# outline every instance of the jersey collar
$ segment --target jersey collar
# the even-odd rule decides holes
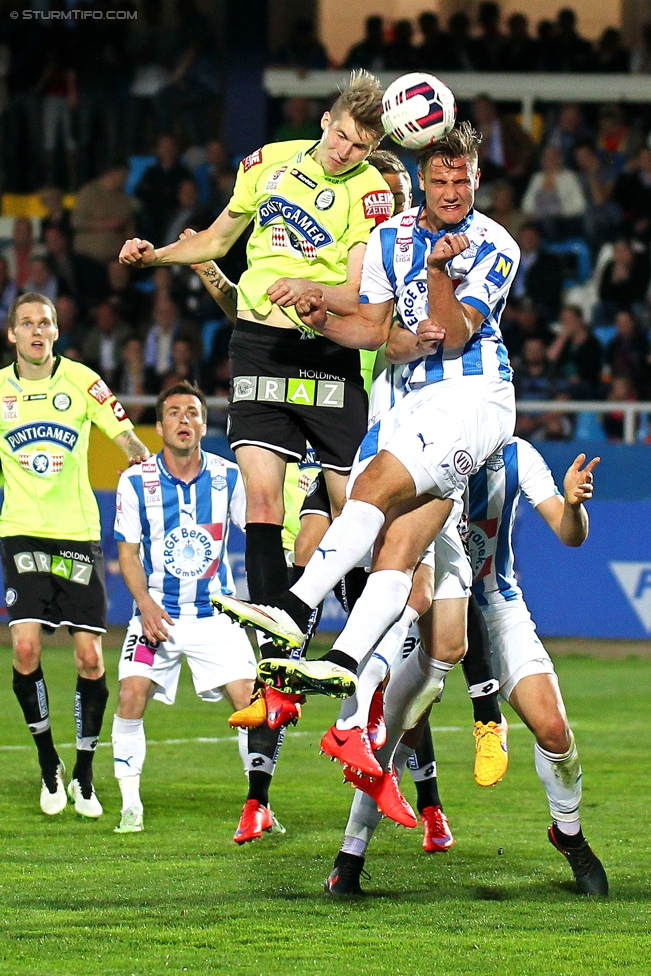
[[[445,228],[438,232],[434,233],[430,231],[418,223],[425,207],[424,201],[419,207],[414,226],[414,233],[432,242],[432,246],[446,233],[458,234],[463,233],[467,230],[472,222],[474,214],[474,208],[471,209],[464,219],[457,224]]]
[[[41,380],[31,381],[27,378],[20,375],[17,368],[17,361],[14,361],[13,368],[14,376],[18,382],[41,382],[44,380],[51,380],[55,375],[60,364],[61,358],[59,355],[55,355],[53,369],[48,377],[43,377]]]
[[[201,448],[201,467],[199,472],[192,481],[187,482],[172,475],[167,468],[164,461],[162,451],[156,455],[157,466],[161,475],[165,480],[174,485],[179,485],[187,487],[196,483],[206,469],[207,463],[207,458],[205,453]]]

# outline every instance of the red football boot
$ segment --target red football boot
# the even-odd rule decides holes
[[[270,831],[273,827],[273,818],[270,809],[262,805],[259,801],[252,799],[246,801],[233,839],[235,843],[240,844],[260,838],[264,831]]]
[[[268,725],[273,731],[289,724],[296,725],[302,714],[301,706],[307,700],[303,694],[290,694],[282,692],[270,686],[265,686],[265,695],[267,712],[266,717]]]
[[[368,776],[379,777],[383,776],[383,770],[374,755],[369,738],[365,730],[356,727],[347,730],[339,729],[333,725],[321,740],[321,751],[342,763],[342,764]]]
[[[432,853],[447,851],[454,843],[454,839],[451,833],[449,822],[440,805],[425,807],[421,812],[421,817],[424,829],[423,847],[425,851]]]
[[[404,826],[412,828],[417,826],[418,820],[411,806],[401,792],[397,778],[393,769],[383,772],[381,777],[371,779],[359,775],[347,766],[344,770],[344,779],[354,787],[361,790],[371,797],[376,803],[380,811],[387,817]]]
[[[376,751],[385,745],[387,738],[387,731],[384,719],[383,710],[383,690],[380,686],[375,692],[372,698],[369,713],[367,732],[371,745],[372,749]]]

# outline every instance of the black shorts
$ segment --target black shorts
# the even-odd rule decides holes
[[[99,543],[58,540],[21,536],[12,536],[1,539],[5,590],[5,602],[10,624],[29,621],[38,622],[48,627],[66,626],[99,632],[106,631],[106,612],[107,608],[103,554]]]
[[[345,472],[350,470],[358,447],[366,432],[368,405],[359,369],[359,351],[345,348],[322,336],[305,338],[298,330],[271,327],[238,319],[229,345],[232,377],[228,433],[231,448],[249,445],[269,448],[298,461],[304,456],[307,442],[312,446],[323,467]]]
[[[331,520],[331,506],[324,475],[320,472],[315,479],[311,483],[300,510],[299,516],[301,519],[304,515],[313,514],[322,515]]]

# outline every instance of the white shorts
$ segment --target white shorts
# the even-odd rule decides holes
[[[216,613],[213,617],[199,618],[178,618],[170,629],[170,638],[153,649],[143,637],[141,616],[134,616],[129,623],[120,657],[118,676],[120,681],[128,677],[137,676],[148,678],[158,686],[153,698],[171,705],[175,702],[183,656],[187,659],[191,671],[196,694],[205,701],[219,701],[223,696],[221,689],[232,681],[243,679],[255,679],[256,665],[253,649],[244,631],[224,614]]]
[[[513,690],[522,678],[537,674],[555,674],[554,666],[548,653],[537,634],[535,626],[524,600],[515,600],[481,608],[488,631],[493,668],[495,676],[499,682],[500,694],[507,702]]]
[[[463,510],[463,503],[455,500],[450,514],[442,530],[426,551],[421,562],[433,569],[435,575],[433,600],[469,598],[472,582],[472,569],[457,527]]]
[[[513,384],[486,376],[446,380],[428,385],[407,395],[366,434],[351,470],[350,486],[358,474],[381,449],[393,454],[412,475],[417,495],[429,492],[443,498],[461,498],[471,474],[475,473],[488,458],[505,444],[513,433],[515,421],[515,404]]]

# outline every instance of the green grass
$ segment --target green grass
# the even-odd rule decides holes
[[[113,778],[111,748],[98,749],[96,782],[106,815],[96,823],[81,821],[69,810],[49,820],[38,811],[38,764],[11,690],[9,652],[1,650],[0,662],[5,678],[0,695],[0,755],[3,773],[0,801],[0,974],[45,976],[160,976],[167,973],[224,974],[231,976],[503,976],[603,976],[651,973],[650,787],[648,735],[651,670],[648,661],[560,658],[557,664],[584,766],[584,829],[610,874],[611,898],[595,902],[576,895],[567,863],[547,842],[548,809],[533,767],[532,737],[522,726],[511,731],[511,765],[505,781],[489,791],[473,784],[471,714],[459,674],[453,672],[443,703],[434,710],[433,725],[449,729],[435,733],[441,788],[457,843],[448,854],[431,856],[422,852],[420,828],[410,831],[382,822],[369,853],[365,901],[335,901],[321,889],[340,843],[351,796],[336,766],[318,755],[319,737],[336,715],[336,702],[312,697],[297,731],[288,735],[274,785],[273,806],[288,831],[239,848],[231,840],[246,792],[235,740],[226,726],[227,708],[199,703],[185,674],[175,708],[152,703],[146,717],[149,747],[143,782],[147,829],[140,835],[115,836],[112,831],[119,818],[119,792]],[[44,657],[56,740],[71,743],[74,672],[71,653],[51,648]],[[107,653],[112,694],[104,737],[108,741],[116,686],[116,653]],[[60,753],[71,769],[74,749],[67,745]],[[197,742],[197,737],[218,737],[220,742]],[[413,801],[413,785],[404,788]]]

